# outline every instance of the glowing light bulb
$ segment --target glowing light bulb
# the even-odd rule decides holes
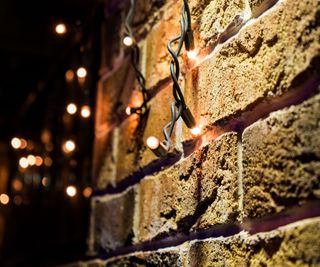
[[[63,151],[66,153],[67,153],[71,152],[75,150],[76,146],[75,142],[71,140],[67,140],[69,141],[66,141],[63,147]]]
[[[12,138],[11,142],[11,146],[15,149],[17,149],[21,147],[21,140],[19,138],[15,137],[13,138]]]
[[[0,200],[1,204],[6,205],[8,204],[10,199],[8,195],[6,194],[1,194],[0,196]]]
[[[193,50],[189,51],[187,51],[187,57],[192,60],[195,60],[197,58],[198,52],[199,51]]]
[[[87,70],[83,67],[81,67],[77,69],[77,76],[80,78],[85,78],[87,75]]]
[[[35,157],[36,159],[35,165],[37,166],[41,166],[43,164],[43,160],[42,157],[38,156]]]
[[[84,188],[83,192],[83,196],[87,198],[89,198],[92,194],[93,191],[92,188],[88,186],[89,187]]]
[[[28,164],[28,159],[26,157],[22,157],[21,159],[20,157],[19,163],[20,167],[25,169],[26,168],[28,167],[29,163]]]
[[[56,25],[55,30],[57,34],[62,35],[66,33],[67,32],[67,28],[65,24],[64,23],[60,23]]]
[[[68,196],[73,197],[77,194],[77,190],[75,186],[70,186],[72,185],[68,186],[66,189],[66,192]]]
[[[21,191],[23,189],[23,185],[22,181],[16,178],[14,180],[13,178],[12,184],[12,188],[16,191]]]
[[[31,166],[35,165],[36,163],[36,157],[33,155],[28,155],[27,160],[28,160],[28,164]]]
[[[125,111],[128,116],[131,115],[131,107],[128,106]]]
[[[46,157],[44,160],[44,165],[48,167],[50,167],[52,164],[52,159],[50,157]]]
[[[154,150],[158,148],[160,144],[159,140],[155,137],[154,136],[150,136],[150,138],[149,136],[146,142],[148,147],[152,150]]]
[[[91,111],[90,106],[86,105],[84,105],[83,107],[82,105],[81,111],[81,115],[83,118],[87,118],[90,117],[91,113]]]
[[[201,128],[199,127],[195,127],[190,130],[192,134],[193,135],[197,136],[198,135],[201,133]]]
[[[68,107],[66,108],[68,113],[72,115],[76,113],[77,111],[77,107],[74,103],[70,103],[66,106]]]
[[[71,82],[74,78],[74,74],[73,70],[70,70],[66,71],[65,75],[66,81]]]
[[[49,184],[49,179],[47,177],[43,177],[41,181],[42,185],[45,187],[47,187]]]
[[[132,46],[133,42],[133,40],[130,36],[126,36],[123,40],[124,45],[128,46],[128,47]]]
[[[21,143],[20,147],[21,149],[25,149],[28,145],[28,142],[24,139],[20,139]]]

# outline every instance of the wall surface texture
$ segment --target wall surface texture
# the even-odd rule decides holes
[[[168,40],[179,34],[180,12],[183,0],[137,0],[134,22],[134,34],[141,50],[140,68],[145,76],[150,99],[150,110],[146,116],[125,115],[125,107],[142,102],[130,59],[130,49],[122,45],[124,34],[123,23],[130,1],[106,1],[106,18],[102,34],[103,43],[101,77],[98,87],[95,132],[94,169],[93,173],[97,190],[92,200],[91,225],[88,239],[89,251],[95,260],[83,262],[82,266],[320,266],[320,2],[316,0],[189,0],[198,54],[195,60],[188,59],[184,50],[180,58],[182,77],[180,81],[187,103],[203,131],[201,136],[193,137],[182,121],[178,121],[173,134],[173,151],[167,158],[157,158],[144,144],[150,135],[163,139],[162,129],[170,119],[170,104],[172,100],[172,85],[169,73],[170,56],[165,46]]]

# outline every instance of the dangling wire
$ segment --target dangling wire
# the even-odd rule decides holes
[[[184,4],[182,9],[182,13],[180,21],[180,35],[170,40],[167,45],[167,49],[172,57],[172,60],[170,64],[170,72],[173,83],[173,91],[174,101],[171,106],[171,121],[165,126],[163,130],[164,136],[164,141],[162,142],[168,150],[170,146],[170,140],[176,122],[181,116],[189,128],[193,128],[195,125],[194,119],[185,102],[184,97],[179,84],[180,68],[179,60],[178,58],[182,49],[184,43],[186,50],[190,50],[194,48],[193,40],[193,36],[191,26],[191,19],[190,12],[187,0],[184,0]],[[174,50],[172,46],[178,42],[176,50]]]
[[[130,0],[130,8],[126,18],[125,25],[125,32],[127,36],[124,38],[124,42],[127,46],[131,46],[131,63],[134,69],[136,78],[138,82],[142,95],[143,99],[143,103],[138,107],[128,107],[127,114],[129,115],[133,113],[141,114],[145,113],[145,112],[147,108],[147,103],[149,98],[147,90],[145,86],[145,79],[139,68],[140,54],[140,50],[133,36],[132,26],[134,13],[136,4],[136,0]]]

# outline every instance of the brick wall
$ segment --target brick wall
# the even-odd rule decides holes
[[[146,78],[146,85],[151,96],[149,116],[125,115],[125,107],[131,103],[140,103],[141,99],[129,59],[129,50],[122,45],[123,22],[128,6],[126,1],[117,4],[107,16],[103,30],[103,56],[100,81],[97,90],[96,131],[93,172],[97,189],[92,201],[91,227],[88,239],[89,250],[96,260],[80,263],[87,266],[320,266],[320,63],[320,3],[316,0],[291,1],[287,0],[189,0],[199,56],[195,61],[188,60],[184,51],[180,57],[183,76],[181,82],[187,103],[203,131],[201,137],[193,138],[181,120],[177,123],[173,136],[174,151],[166,158],[157,158],[145,145],[146,138],[151,135],[162,139],[162,128],[170,120],[171,82],[169,75],[170,58],[166,48],[167,41],[179,33],[179,20],[182,1],[166,0],[138,0],[134,30],[141,52],[140,67]]]

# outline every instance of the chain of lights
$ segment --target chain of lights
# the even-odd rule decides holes
[[[143,102],[140,106],[136,107],[126,107],[126,115],[130,115],[134,113],[139,114],[143,114],[146,112],[148,99],[149,98],[147,90],[145,86],[145,78],[139,69],[140,54],[140,50],[135,40],[133,35],[132,26],[136,2],[135,0],[130,0],[130,8],[126,18],[125,25],[125,30],[126,36],[123,40],[123,42],[126,46],[131,47],[131,63],[134,69],[137,80],[143,97]]]
[[[194,51],[194,41],[193,32],[191,28],[191,18],[189,6],[187,0],[183,1],[182,13],[180,21],[180,35],[170,40],[167,45],[167,48],[172,58],[170,65],[170,72],[173,83],[172,91],[174,97],[174,101],[171,105],[171,118],[170,122],[166,124],[163,130],[164,140],[161,142],[156,138],[152,136],[147,139],[147,145],[158,157],[162,157],[166,155],[170,148],[170,141],[174,127],[178,119],[181,117],[194,136],[200,134],[200,128],[196,126],[196,122],[190,110],[186,104],[179,82],[180,71],[179,56],[183,46],[184,45],[187,52]],[[177,44],[176,50],[173,48],[173,44]]]

